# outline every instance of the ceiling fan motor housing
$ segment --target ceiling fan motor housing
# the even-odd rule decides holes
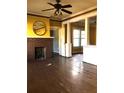
[[[57,3],[60,3],[60,0],[56,0]]]
[[[55,4],[55,8],[58,10],[61,9],[62,5],[60,4]]]

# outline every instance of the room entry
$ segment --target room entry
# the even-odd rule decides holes
[[[85,20],[82,20],[75,22],[71,24],[72,36],[72,52],[73,54],[78,53],[83,53],[83,46],[85,42],[85,28],[84,30],[85,26]]]
[[[59,29],[58,28],[54,28],[52,29],[51,30],[51,36],[54,37],[53,40],[53,54],[59,54]]]

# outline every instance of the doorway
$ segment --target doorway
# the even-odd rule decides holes
[[[51,32],[51,37],[55,37],[53,39],[53,52],[52,50],[53,54],[54,55],[58,55],[59,53],[59,29],[57,28],[52,28],[50,34]]]
[[[85,42],[84,38],[85,40],[85,28],[84,30],[85,26],[85,20],[81,20],[76,22],[71,23],[71,28],[72,32],[71,30],[72,34],[72,54],[83,54],[83,46]]]

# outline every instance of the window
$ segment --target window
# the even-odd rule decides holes
[[[82,30],[81,33],[81,46],[85,45],[86,43],[85,35],[85,31]]]
[[[73,46],[76,47],[80,46],[80,30],[76,29],[74,29],[73,32]]]
[[[81,29],[74,29],[73,32],[73,46],[76,47],[80,47],[84,45],[85,41],[85,32],[80,30]]]

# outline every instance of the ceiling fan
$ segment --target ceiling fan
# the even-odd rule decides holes
[[[41,11],[48,11],[56,9],[54,13],[54,15],[62,15],[62,11],[69,14],[72,14],[72,12],[65,9],[63,8],[69,8],[73,6],[69,4],[65,5],[60,4],[61,1],[60,0],[56,0],[56,4],[53,4],[48,2],[48,4],[54,7],[55,8],[46,9]]]

